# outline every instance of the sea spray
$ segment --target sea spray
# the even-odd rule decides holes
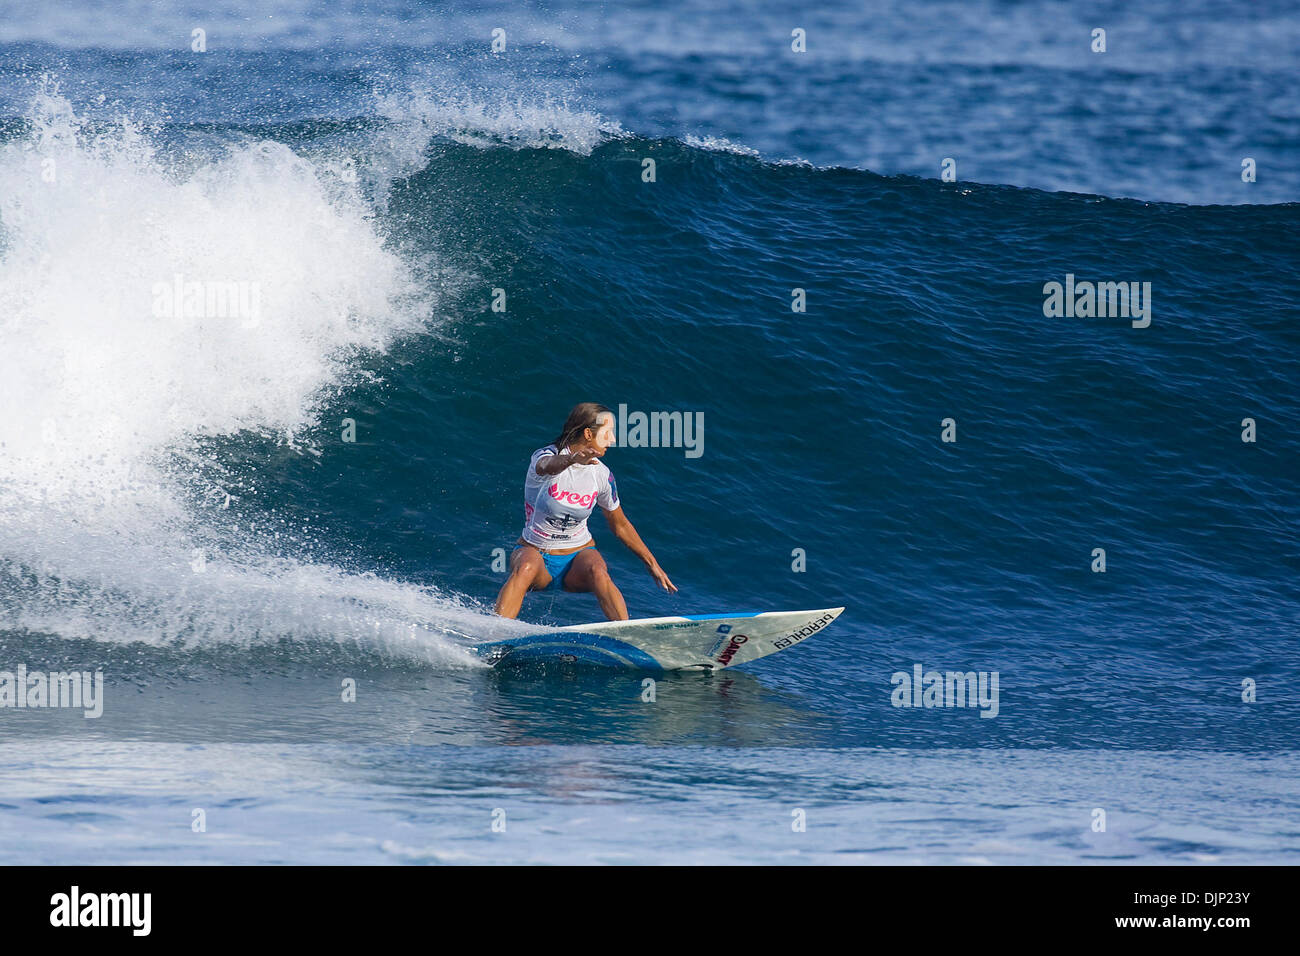
[[[309,639],[323,634],[423,660],[467,661],[461,652],[437,637],[472,629],[479,612],[425,587],[390,582],[299,558],[286,521],[217,507],[198,508],[204,441],[248,432],[291,436],[315,426],[325,402],[359,377],[356,361],[428,326],[436,302],[400,256],[388,247],[363,199],[280,142],[215,139],[178,162],[164,161],[145,130],[126,119],[92,132],[54,88],[35,97],[26,134],[0,147],[0,314],[6,347],[0,351],[0,586],[0,625],[99,640],[244,644],[287,636]],[[158,309],[155,290],[180,275],[257,288],[258,321],[196,309]]]

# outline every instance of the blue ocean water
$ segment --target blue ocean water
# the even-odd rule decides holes
[[[1300,847],[1297,438],[1300,417],[1299,98],[1294,81],[1300,17],[1286,4],[828,4],[809,14],[774,4],[482,4],[443,9],[372,1],[347,4],[84,4],[3,8],[0,35],[0,670],[103,671],[103,711],[0,708],[0,860],[7,862],[1294,862]],[[660,676],[649,701],[640,672],[487,670],[464,650],[469,641],[600,617],[591,595],[531,594],[518,624],[490,615],[522,517],[523,468],[579,401],[698,417],[699,447],[614,447],[607,456],[628,515],[680,591],[665,595],[596,517],[592,529],[634,617],[744,609],[848,608],[827,631],[745,670]],[[894,675],[916,667],[999,674],[999,709],[894,707]],[[1046,284],[1138,283],[1146,316],[1047,315]],[[206,318],[160,310],[158,289],[189,281],[236,284],[253,312]]]

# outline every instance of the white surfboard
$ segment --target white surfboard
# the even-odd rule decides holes
[[[679,616],[574,625],[477,645],[472,649],[488,662],[496,666],[541,662],[579,662],[648,670],[719,669],[740,665],[792,647],[826,627],[845,610],[841,608],[801,611],[749,612]]]

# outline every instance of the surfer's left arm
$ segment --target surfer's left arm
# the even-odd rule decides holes
[[[674,592],[678,590],[658,564],[653,555],[643,542],[633,525],[619,506],[611,510],[602,509],[612,531],[619,540],[645,563],[652,577],[667,591]]]

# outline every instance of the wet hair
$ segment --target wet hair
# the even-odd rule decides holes
[[[612,411],[604,405],[592,402],[584,402],[574,406],[567,418],[562,431],[553,443],[560,451],[579,437],[586,428],[597,429],[600,415],[605,414],[613,415]]]

